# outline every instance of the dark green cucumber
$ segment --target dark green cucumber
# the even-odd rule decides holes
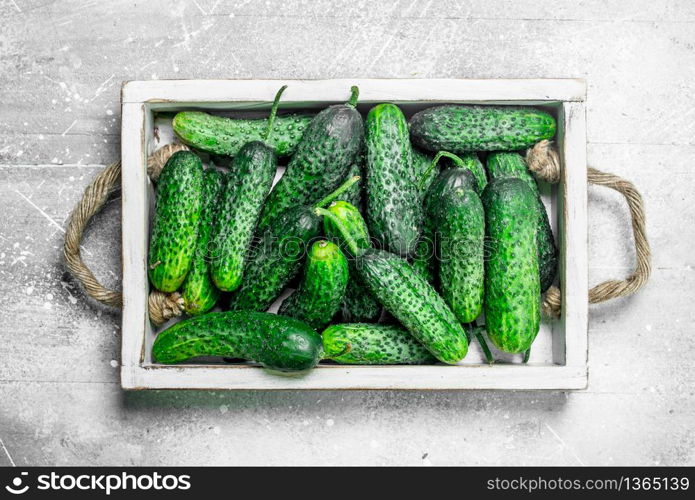
[[[477,189],[481,182],[480,174],[477,167],[480,162],[475,155],[466,155],[462,158],[441,151],[431,163],[430,170],[435,170],[438,162],[441,158],[447,156],[455,159],[457,166],[442,170],[430,186],[423,202],[424,218],[422,235],[418,242],[413,260],[413,267],[418,273],[422,277],[431,284],[438,286],[436,278],[438,273],[437,260],[438,245],[437,241],[439,236],[438,225],[436,218],[436,214],[440,207],[441,200],[449,196],[455,191],[463,187],[467,189]],[[481,163],[479,169],[483,168]]]
[[[259,224],[259,228],[262,232],[274,223],[288,208],[313,204],[337,187],[347,175],[349,169],[354,163],[363,147],[363,119],[355,107],[358,94],[357,88],[353,86],[351,99],[345,104],[331,106],[317,114],[305,131],[296,152],[290,161],[283,176],[274,188],[267,200]]]
[[[366,166],[366,210],[367,220],[371,235],[378,243],[380,247],[401,256],[410,256],[414,251],[420,234],[423,216],[418,186],[418,172],[413,169],[412,150],[410,142],[407,122],[401,110],[395,104],[385,103],[373,107],[369,112],[365,122]]]
[[[442,296],[461,323],[473,322],[481,313],[483,305],[484,277],[484,251],[485,231],[484,210],[478,194],[472,189],[460,188],[440,200],[435,219],[438,230],[439,286]]]
[[[192,264],[181,289],[181,294],[184,301],[184,311],[190,315],[197,315],[208,311],[215,305],[221,294],[212,281],[210,274],[210,262],[208,253],[212,229],[218,205],[218,198],[224,186],[224,174],[213,167],[204,171],[202,194],[203,204],[199,224],[197,242]]]
[[[358,246],[352,225],[344,224],[342,220],[334,214],[324,209],[319,208],[315,211],[332,220],[345,244],[356,257],[355,264],[359,277],[373,295],[398,321],[440,361],[447,363],[456,363],[465,357],[468,348],[467,335],[451,310],[431,285],[418,274],[405,259],[385,251],[373,249],[364,250]]]
[[[223,193],[213,232],[211,248],[211,276],[217,287],[224,291],[233,291],[240,286],[247,256],[256,226],[265,201],[270,191],[277,168],[277,157],[272,147],[267,142],[255,141],[243,146],[233,160],[231,167],[235,182],[228,183]],[[265,141],[271,136],[274,129],[274,119],[280,97],[286,87],[282,87],[277,93],[267,125]]]
[[[431,353],[406,330],[400,327],[394,326],[363,323],[334,324],[323,331],[322,336],[324,351],[324,359],[330,359],[341,364],[384,365],[393,364],[429,364],[437,362]]]
[[[348,280],[348,262],[338,246],[330,241],[322,240],[314,243],[310,248],[304,268],[304,276],[298,288],[291,296],[284,300],[278,313],[304,322],[317,329],[325,327],[337,313],[344,297]]]
[[[516,153],[491,153],[487,159],[487,167],[491,178],[514,177],[518,178],[525,182],[535,195],[537,202],[537,237],[539,268],[541,284],[541,292],[545,292],[552,284],[557,273],[559,253],[554,238],[545,207],[541,199],[536,181],[528,169],[524,158]]]
[[[538,333],[540,322],[540,285],[537,250],[537,197],[524,181],[516,178],[499,178],[491,181],[483,194],[483,202],[486,216],[487,254],[485,262],[485,324],[489,339],[502,351],[513,353],[527,351]]]
[[[152,348],[152,358],[157,363],[170,364],[182,362],[194,357],[205,356],[218,356],[256,361],[267,368],[282,371],[303,371],[313,368],[322,357],[322,338],[310,326],[295,319],[267,313],[241,311],[209,313],[179,322],[158,335]]]
[[[555,135],[556,127],[555,119],[548,113],[534,108],[513,106],[445,105],[428,108],[413,115],[409,122],[411,138],[414,145],[433,152],[444,150],[456,153],[479,151],[511,151],[527,148],[544,139],[550,139]]]
[[[353,186],[341,196],[341,200],[349,203],[359,208],[362,204],[362,192],[363,190],[362,183],[358,183]],[[364,159],[363,155],[359,155],[357,160],[352,164],[348,170],[348,177],[360,176],[362,179],[364,176]]]
[[[163,168],[157,184],[155,213],[153,218],[148,261],[150,281],[155,288],[164,292],[175,292],[182,284],[190,268],[195,250],[202,205],[203,166],[197,154],[187,151],[181,151],[172,155]]]
[[[345,246],[338,230],[330,218],[324,218],[324,233],[335,242],[342,245],[342,249],[349,257],[350,278],[341,308],[341,319],[345,322],[370,322],[377,321],[380,317],[382,308],[378,301],[374,298],[361,281],[355,269],[354,256],[350,255],[350,250]],[[364,220],[356,206],[346,201],[336,201],[329,206],[328,210],[341,220],[344,224],[352,226],[351,231],[360,249],[368,249],[371,245],[370,236]]]
[[[280,295],[285,287],[298,273],[311,241],[319,235],[321,218],[314,211],[315,207],[329,204],[357,181],[359,177],[352,177],[328,196],[313,207],[306,206],[294,207],[286,211],[274,225],[259,234],[259,243],[253,247],[244,271],[244,281],[231,298],[230,309],[237,310],[266,311]]]
[[[246,143],[263,140],[267,128],[268,120],[264,118],[260,119],[235,119],[217,116],[197,111],[184,111],[176,114],[172,123],[173,130],[182,142],[198,149],[218,155],[235,156]],[[298,114],[290,114],[276,117],[273,136],[267,143],[279,156],[288,156],[293,154],[313,116]]]

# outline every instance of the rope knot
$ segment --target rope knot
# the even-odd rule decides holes
[[[528,168],[538,178],[549,183],[554,184],[560,182],[560,163],[558,154],[552,146],[552,142],[548,140],[542,140],[526,151],[526,160]]]
[[[174,317],[180,316],[183,312],[184,302],[180,294],[176,292],[169,294],[153,289],[148,298],[148,308],[151,321],[155,326],[159,326]]]

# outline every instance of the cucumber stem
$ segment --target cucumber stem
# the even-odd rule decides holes
[[[491,352],[486,340],[482,334],[484,328],[480,327],[475,329],[475,336],[479,343],[484,353],[487,362],[490,365],[494,364],[495,360]]]
[[[353,107],[355,107],[357,103],[359,95],[359,88],[356,86],[352,86],[351,89],[351,96],[346,105]]]
[[[442,157],[446,157],[452,159],[457,167],[466,167],[462,159],[454,154],[446,151],[439,151],[435,156],[433,160],[428,168],[421,176],[419,182],[419,188],[421,189],[424,185],[425,180],[436,166]]]
[[[324,216],[330,219],[334,224],[338,230],[341,236],[345,241],[352,255],[357,256],[361,255],[364,251],[360,249],[359,245],[357,243],[343,223],[342,220],[326,209],[321,207],[316,207],[313,212],[319,216]]]
[[[322,199],[314,205],[314,208],[323,207],[327,206],[346,191],[353,185],[360,180],[360,176],[353,176],[347,180],[340,186],[334,191]]]
[[[277,113],[277,111],[281,95],[287,87],[287,85],[283,85],[277,92],[273,102],[268,120],[268,125],[265,133],[264,140],[268,141],[271,135],[274,123]]]
[[[531,348],[529,347],[524,353],[522,362],[525,364],[529,361],[530,356],[531,352]]]

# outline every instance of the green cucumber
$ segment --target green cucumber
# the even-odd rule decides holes
[[[529,348],[539,331],[540,319],[540,285],[537,250],[537,197],[524,181],[516,178],[498,178],[492,180],[482,195],[486,218],[487,252],[485,263],[485,324],[489,339],[502,351],[513,353],[524,352]]]
[[[401,110],[394,104],[384,103],[371,108],[365,121],[366,167],[366,212],[368,225],[372,235],[382,248],[401,256],[410,256],[414,251],[420,234],[423,216],[418,187],[418,173],[413,169],[412,150],[410,142],[407,122]]]
[[[491,178],[516,177],[524,181],[533,192],[536,197],[537,213],[537,237],[539,268],[541,284],[541,292],[545,292],[552,284],[557,273],[559,254],[545,207],[541,199],[537,183],[533,176],[528,169],[525,160],[519,153],[491,153],[487,159],[487,167]]]
[[[283,86],[276,95],[267,124],[267,129],[264,141],[256,141],[248,143],[242,147],[232,161],[231,170],[234,176],[234,182],[229,182],[225,188],[213,231],[211,250],[211,276],[217,287],[224,291],[233,291],[241,285],[246,260],[253,236],[264,202],[270,191],[277,168],[277,157],[272,147],[266,142],[274,129],[274,121],[280,97],[286,86]]]
[[[164,292],[175,292],[182,284],[191,266],[195,249],[202,206],[203,168],[201,161],[197,155],[189,151],[179,151],[172,155],[163,168],[157,184],[155,212],[152,224],[148,262],[148,272],[151,283],[157,289]]]
[[[350,167],[354,164],[363,148],[363,119],[355,107],[358,95],[358,88],[353,86],[350,100],[345,104],[331,106],[317,114],[305,131],[296,152],[290,161],[284,174],[267,199],[259,224],[259,230],[263,231],[269,227],[288,209],[292,207],[313,204],[337,187],[347,175]]]
[[[295,319],[267,313],[241,311],[209,313],[182,321],[165,330],[158,335],[152,348],[152,358],[157,363],[168,364],[179,363],[198,356],[218,356],[256,361],[268,369],[291,372],[312,369],[321,358],[323,352],[321,336],[309,326]]]
[[[197,315],[208,311],[215,305],[221,294],[212,281],[210,274],[210,265],[208,252],[211,234],[218,205],[218,197],[224,186],[224,174],[213,167],[204,171],[202,194],[203,204],[200,217],[196,247],[191,267],[181,287],[181,294],[184,301],[184,311],[190,315]]]
[[[356,241],[353,226],[344,224],[340,218],[325,209],[317,208],[316,213],[322,214],[332,220],[352,255],[356,256],[355,264],[359,276],[372,294],[398,321],[440,361],[451,364],[456,363],[465,357],[468,347],[466,334],[453,312],[430,284],[417,274],[406,260],[388,252],[374,249],[361,250]]]
[[[437,163],[433,168],[432,163],[433,158],[429,155],[413,147],[412,154],[413,169],[416,175],[421,202],[424,201],[427,191],[436,178],[440,174],[440,169]]]
[[[341,319],[345,322],[373,322],[379,319],[382,308],[378,301],[374,298],[361,281],[355,268],[354,256],[349,254],[349,249],[343,245],[342,250],[350,256],[349,260],[350,276],[347,289],[341,307]],[[368,249],[371,245],[370,236],[364,220],[356,206],[346,201],[335,201],[327,209],[346,224],[352,226],[352,232],[355,236],[355,241],[361,249]],[[333,241],[339,244],[343,243],[340,233],[333,223],[330,218],[324,218],[324,233]]]
[[[292,317],[304,322],[317,329],[325,327],[339,310],[345,293],[348,280],[348,262],[338,246],[331,242],[323,240],[314,243],[309,250],[304,269],[304,276],[298,288],[291,296],[284,300],[278,314]]]
[[[251,142],[263,140],[268,124],[268,119],[235,119],[217,116],[197,111],[184,111],[176,114],[173,119],[172,126],[175,133],[182,142],[195,148],[214,154],[233,157],[237,155],[243,146]],[[266,142],[279,156],[288,156],[294,153],[305,131],[313,117],[309,115],[297,114],[289,114],[282,116],[278,116],[275,121],[273,137]]]
[[[442,150],[458,153],[477,151],[513,151],[527,148],[544,139],[552,139],[556,130],[556,121],[549,113],[530,107],[507,106],[453,105],[445,105],[425,109],[412,116],[409,123],[411,137],[413,144],[426,150],[434,152]]]
[[[414,269],[429,283],[437,286],[437,261],[439,231],[436,219],[436,214],[440,208],[441,200],[449,196],[458,189],[463,187],[477,190],[487,182],[485,176],[483,167],[475,154],[466,154],[461,157],[445,152],[439,152],[432,161],[428,171],[435,171],[441,158],[449,158],[456,166],[442,170],[430,186],[423,202],[424,218],[422,235],[418,242],[412,264]]]
[[[314,212],[315,208],[329,204],[358,181],[360,177],[351,177],[335,191],[312,207],[308,206],[293,207],[285,212],[275,224],[258,235],[260,241],[253,248],[245,267],[243,283],[231,298],[230,309],[237,310],[266,311],[280,295],[285,287],[299,272],[310,241],[319,235],[321,218]]]
[[[439,286],[442,296],[461,323],[472,323],[481,313],[483,305],[484,277],[484,253],[485,231],[484,210],[479,196],[473,189],[459,188],[447,196],[440,199],[438,211],[435,217],[438,230]]]
[[[323,331],[322,336],[324,352],[324,359],[330,359],[341,364],[382,365],[393,364],[431,364],[437,361],[407,330],[400,327],[394,326],[363,323],[333,324]]]

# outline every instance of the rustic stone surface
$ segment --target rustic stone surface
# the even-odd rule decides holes
[[[264,2],[201,0],[173,5],[169,2],[57,2],[9,0],[0,11],[0,109],[0,360],[0,465],[158,464],[695,464],[695,406],[692,333],[694,212],[691,207],[694,151],[692,94],[695,90],[695,4],[688,1],[593,1],[561,5],[550,1],[394,2],[314,1]],[[160,78],[323,78],[348,77],[585,77],[588,81],[588,156],[591,165],[632,179],[644,194],[654,258],[654,277],[641,294],[590,309],[590,389],[582,392],[236,392],[122,392],[119,387],[120,316],[88,303],[61,265],[62,234],[71,208],[98,169],[119,155],[119,84],[125,80]],[[589,189],[590,283],[626,274],[633,262],[628,215],[622,199],[603,188]],[[119,203],[113,201],[93,224],[84,243],[86,259],[109,286],[119,286],[120,244]]]

